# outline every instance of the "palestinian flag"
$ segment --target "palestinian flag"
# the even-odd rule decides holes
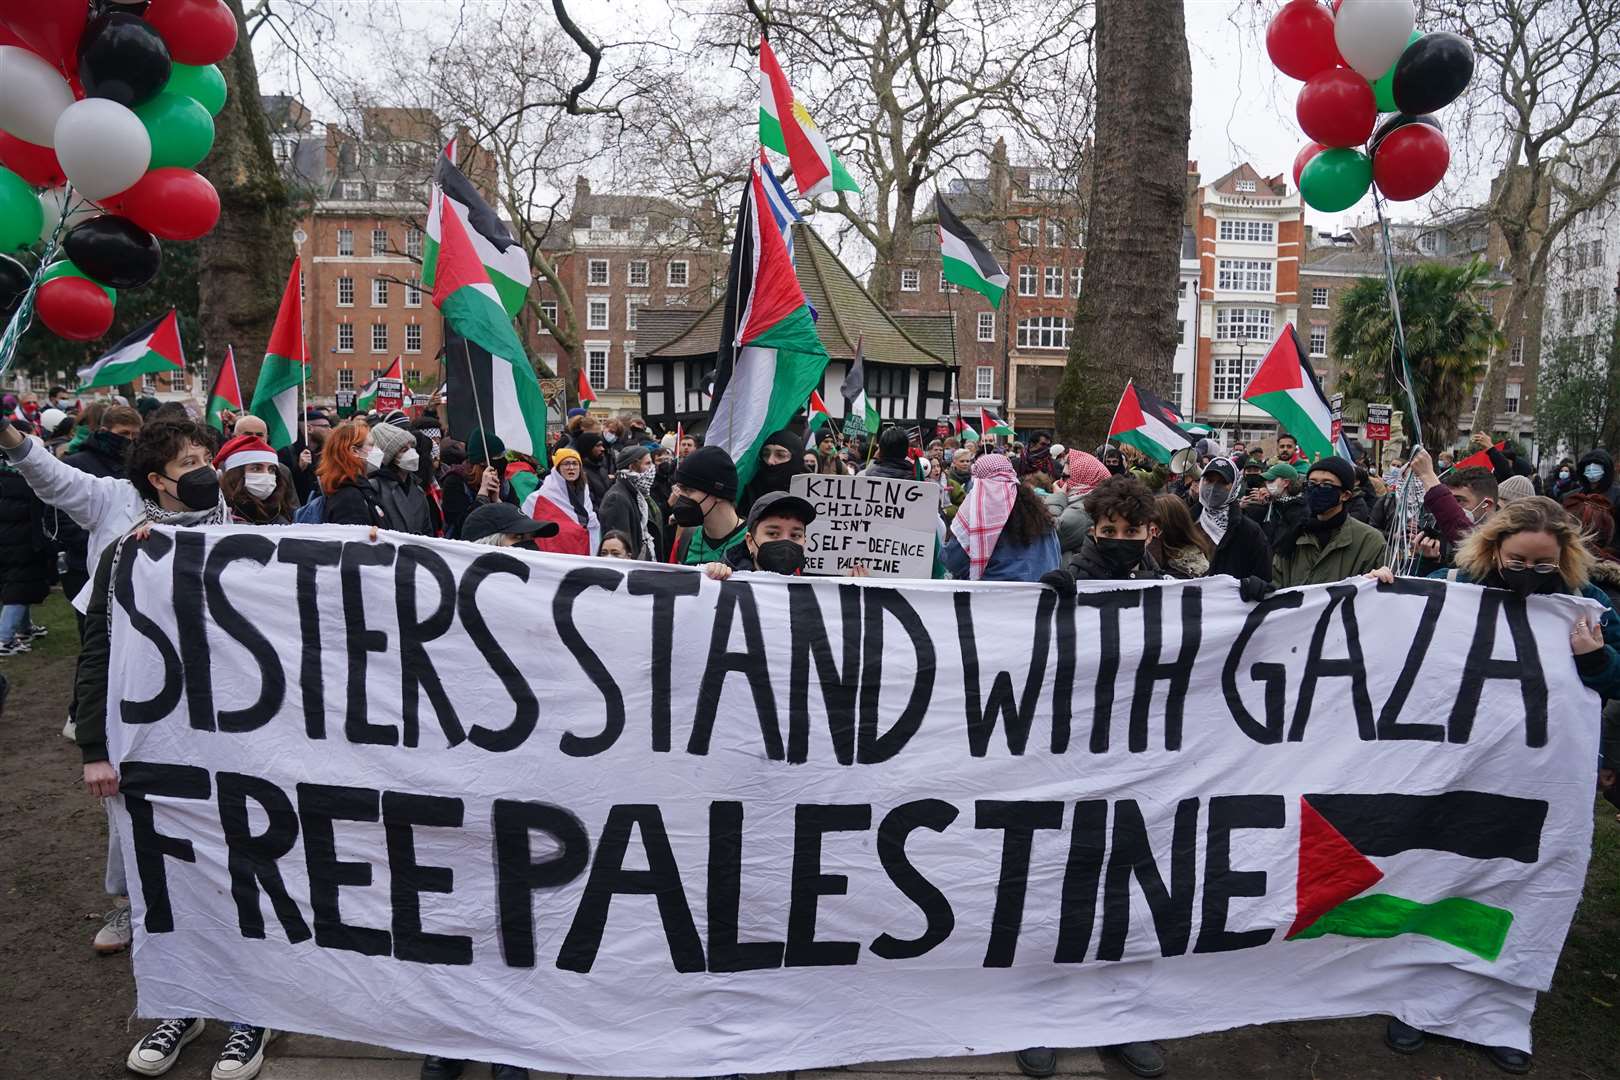
[[[1007,423],[987,408],[981,407],[980,412],[980,429],[985,436],[998,435],[1012,437],[1015,433],[1011,425]]]
[[[370,412],[375,406],[380,382],[384,379],[392,379],[399,380],[403,386],[402,358],[397,355],[391,366],[380,375],[373,378],[361,389],[356,400],[357,411],[361,413]]]
[[[1110,425],[1109,439],[1130,445],[1164,463],[1169,463],[1172,453],[1193,445],[1193,439],[1177,426],[1175,416],[1165,403],[1152,394],[1134,386],[1134,381],[1128,381]]]
[[[483,419],[483,428],[497,435],[508,449],[532,456],[543,465],[546,460],[547,406],[538,380],[499,296],[461,219],[456,215],[448,194],[440,197],[442,232],[433,299],[450,329],[463,340],[459,349],[446,346],[451,399],[474,403]],[[459,382],[458,373],[468,379],[465,387]]]
[[[590,384],[586,369],[582,367],[577,370],[577,396],[580,403],[593,402],[598,399]]]
[[[1460,460],[1454,462],[1451,471],[1474,467],[1481,467],[1489,470],[1495,468],[1487,450],[1480,450]],[[1493,448],[1498,452],[1504,451],[1506,444],[1505,440],[1494,444]]]
[[[747,485],[758,464],[760,448],[767,437],[785,427],[821,383],[829,358],[816,332],[810,309],[768,205],[762,155],[753,164],[750,182],[742,198],[728,278],[717,366],[713,378],[712,405],[706,433],[707,443],[724,447],[736,463],[740,488]]]
[[[454,213],[508,316],[516,317],[523,305],[532,281],[532,271],[528,255],[498,215],[484,200],[475,187],[453,160],[454,146],[452,141],[438,160],[433,179],[421,270],[423,288],[436,291],[436,279],[444,231],[443,213],[446,206]]]
[[[979,441],[981,437],[979,432],[974,429],[965,419],[965,417],[959,415],[955,422],[955,433],[960,441]]]
[[[788,156],[801,198],[812,199],[824,191],[843,190],[858,192],[860,188],[828,145],[804,107],[797,102],[788,81],[767,41],[761,37],[759,54],[761,99],[760,110],[760,141],[762,146]]]
[[[845,434],[876,434],[882,421],[875,404],[866,395],[864,383],[864,335],[858,335],[854,357],[839,390],[846,401],[846,410],[843,430]]]
[[[998,308],[1010,279],[991,253],[972,231],[952,212],[943,197],[936,193],[936,209],[939,222],[942,269],[945,280],[983,294],[993,307]]]
[[[253,395],[249,411],[264,420],[267,428],[267,440],[275,450],[292,444],[296,438],[299,395],[308,361],[302,325],[299,258],[295,257]]]
[[[137,329],[116,344],[112,349],[89,366],[78,371],[81,382],[80,391],[95,387],[114,387],[133,382],[144,375],[183,370],[184,364],[176,311],[172,308],[168,313]]]
[[[206,420],[208,426],[223,433],[224,429],[222,413],[227,410],[239,414],[244,410],[234,358],[234,349],[227,345],[225,357],[216,373],[208,398]]]
[[[1533,865],[1539,858],[1539,842],[1548,807],[1544,801],[1473,791],[1456,791],[1435,795],[1377,794],[1302,795],[1295,918],[1288,939],[1339,936],[1383,939],[1413,933],[1436,939],[1493,962],[1499,957],[1514,919],[1513,912],[1462,895],[1447,895],[1457,881],[1467,879],[1474,860],[1505,859]],[[1382,883],[1384,891],[1368,892]]]
[[[1290,322],[1285,326],[1251,378],[1242,398],[1278,420],[1282,429],[1294,435],[1302,451],[1313,461],[1335,454],[1332,410],[1293,326]]]
[[[813,434],[830,421],[830,414],[818,391],[812,390],[807,408],[808,430]]]

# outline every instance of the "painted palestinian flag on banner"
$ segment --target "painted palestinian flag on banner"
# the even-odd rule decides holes
[[[1012,437],[1015,433],[1011,425],[1000,418],[988,408],[980,407],[980,429],[983,435],[988,436],[995,435]]]
[[[858,192],[860,188],[828,145],[804,107],[798,103],[788,81],[767,41],[761,37],[759,56],[761,102],[760,107],[760,141],[762,146],[788,156],[801,198],[811,199],[824,191],[843,190]]]
[[[116,344],[112,349],[89,366],[78,370],[81,391],[95,387],[121,386],[133,382],[146,375],[183,370],[184,362],[176,311],[172,308],[168,313],[138,328]]]
[[[1294,436],[1301,450],[1313,461],[1336,454],[1332,431],[1332,409],[1311,366],[1306,352],[1292,324],[1287,323],[1251,378],[1241,397],[1277,420],[1282,430]]]
[[[812,391],[807,408],[807,414],[808,430],[813,434],[830,421],[830,414],[818,391]]]
[[[858,335],[854,357],[839,390],[846,401],[846,411],[843,426],[844,434],[875,434],[880,427],[881,418],[875,403],[866,395],[864,379],[864,335]]]
[[[1428,895],[1422,882],[1449,876],[1459,860],[1510,860],[1530,865],[1538,862],[1542,829],[1548,810],[1547,802],[1476,791],[1456,791],[1433,795],[1381,794],[1302,795],[1295,919],[1287,938],[1304,939],[1333,935],[1374,939],[1416,934],[1439,940],[1492,962],[1498,959],[1514,920],[1514,912],[1469,897]]]
[[[302,305],[300,285],[300,260],[295,257],[252,398],[250,412],[264,420],[267,428],[267,440],[275,450],[292,444],[296,438],[299,394],[308,360],[302,325]]]
[[[993,307],[998,308],[1010,279],[989,250],[967,226],[960,221],[941,195],[936,193],[936,207],[939,223],[943,275],[946,280],[984,295]]]
[[[547,459],[546,437],[547,407],[542,390],[506,309],[448,195],[440,198],[442,231],[433,299],[452,331],[484,352],[477,356],[469,349],[446,349],[452,399],[476,395],[485,430],[492,430],[510,450],[530,455],[543,465]],[[457,381],[458,366],[469,382],[464,389]]]
[[[434,292],[444,230],[443,215],[446,204],[454,212],[509,317],[516,317],[522,307],[533,278],[528,255],[499,216],[484,200],[476,188],[454,162],[452,141],[438,160],[434,173],[422,260],[421,277],[423,288]]]
[[[208,426],[223,433],[224,426],[222,413],[227,410],[239,415],[244,410],[234,358],[234,348],[227,345],[225,357],[216,373],[208,398],[206,420]]]
[[[356,400],[357,411],[365,414],[375,408],[379,385],[385,379],[399,380],[403,386],[402,358],[397,355],[389,368],[369,381],[360,391]]]
[[[980,441],[981,435],[966,421],[965,417],[959,415],[955,422],[955,434],[960,441]]]
[[[760,449],[767,437],[785,427],[821,383],[829,360],[778,228],[774,225],[765,190],[763,155],[754,162],[750,181],[741,201],[736,238],[729,268],[718,361],[713,378],[712,403],[706,434],[707,444],[724,447],[737,465],[739,485],[745,487],[758,465]]]
[[[1193,445],[1193,439],[1177,426],[1175,413],[1155,395],[1134,386],[1134,381],[1128,381],[1111,423],[1108,438],[1134,447],[1159,461],[1168,464],[1174,452]]]

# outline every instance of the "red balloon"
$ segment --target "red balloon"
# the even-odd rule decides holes
[[[67,181],[52,148],[39,146],[20,139],[7,132],[0,131],[0,164],[16,173],[33,186],[50,188],[60,186]]]
[[[1301,173],[1310,160],[1327,147],[1315,141],[1309,143],[1299,151],[1294,160],[1292,171],[1296,190],[1299,186]]]
[[[162,36],[174,62],[197,66],[218,63],[230,54],[235,47],[238,31],[235,15],[221,0],[153,0],[143,16]]]
[[[35,300],[36,312],[45,326],[58,336],[72,341],[88,341],[100,337],[110,329],[114,316],[114,302],[100,286],[85,278],[64,275],[45,282],[38,289]]]
[[[1349,68],[1339,67],[1319,72],[1310,78],[1302,89],[1296,103],[1296,114],[1301,128],[1308,137],[1326,147],[1349,147],[1363,144],[1372,132],[1377,115],[1374,92],[1366,79]]]
[[[220,204],[217,192],[208,180],[192,170],[175,167],[165,167],[150,171],[128,190],[100,201],[105,209],[128,218],[144,229],[163,240],[186,241],[198,239],[212,230],[220,215]]]
[[[1414,123],[1399,127],[1381,140],[1373,158],[1374,181],[1384,196],[1394,202],[1415,199],[1431,191],[1442,179],[1449,164],[1449,146],[1443,133],[1428,124]]]
[[[1335,44],[1333,15],[1315,0],[1292,0],[1277,11],[1268,25],[1266,36],[1267,51],[1276,67],[1286,75],[1304,81],[1321,71],[1345,64]]]
[[[27,47],[64,73],[77,68],[77,48],[86,25],[88,5],[84,0],[0,0],[0,21]]]

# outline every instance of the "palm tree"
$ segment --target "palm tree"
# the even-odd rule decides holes
[[[1425,438],[1437,450],[1452,445],[1458,434],[1458,420],[1475,382],[1483,375],[1492,352],[1507,344],[1482,298],[1490,287],[1487,265],[1477,260],[1465,265],[1425,263],[1402,267],[1395,276],[1413,384],[1412,390]],[[1341,364],[1338,388],[1349,401],[1393,400],[1397,409],[1410,408],[1400,382],[1400,367],[1394,351],[1394,324],[1383,278],[1363,278],[1344,295],[1331,334],[1332,351]]]

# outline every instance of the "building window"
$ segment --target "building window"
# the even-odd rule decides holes
[[[1596,287],[1588,287],[1586,297],[1586,308],[1588,312],[1595,315],[1599,311],[1600,305],[1600,290]]]
[[[371,306],[376,307],[386,307],[389,303],[389,283],[386,279],[378,278],[373,278],[371,282]]]
[[[1522,366],[1524,362],[1524,341],[1522,337],[1513,342],[1510,354],[1510,366]]]
[[[977,340],[983,342],[991,342],[995,340],[996,318],[994,312],[980,312],[977,317]]]
[[[1238,356],[1215,356],[1212,377],[1212,399],[1219,401],[1237,401],[1251,378],[1261,358],[1259,351],[1246,354],[1241,360]]]
[[[385,353],[389,347],[389,333],[387,323],[376,323],[371,326],[371,352],[376,353]]]
[[[420,353],[422,349],[422,324],[412,323],[405,326],[405,352],[410,353]]]
[[[1329,306],[1328,299],[1329,294],[1327,288],[1313,288],[1311,291],[1311,307],[1319,309],[1324,309]]]
[[[1275,243],[1276,229],[1275,223],[1270,221],[1235,219],[1221,219],[1218,228],[1218,240],[1226,241]]]
[[[420,258],[423,252],[423,230],[411,224],[406,231],[406,254],[411,257]]]
[[[604,388],[607,384],[609,347],[607,342],[592,342],[585,344],[587,364],[587,378],[593,388]]]
[[[596,330],[604,330],[609,328],[610,312],[610,302],[608,298],[597,297],[588,299],[587,306],[587,329]]]
[[[1064,292],[1064,271],[1062,267],[1045,267],[1044,272],[1044,289],[1046,297],[1062,297]]]
[[[634,361],[635,341],[629,339],[623,343],[626,371],[626,389],[632,391],[639,391],[641,387],[641,375],[639,367]]]
[[[353,230],[349,228],[339,228],[336,233],[336,254],[340,256],[350,256],[354,255],[353,236]]]
[[[994,392],[994,367],[989,365],[981,365],[976,368],[975,392],[977,398],[981,400],[991,399]]]
[[[354,278],[347,276],[341,276],[336,279],[337,299],[337,307],[352,307],[354,303]]]
[[[354,390],[354,374],[351,368],[342,368],[337,371],[336,376],[336,390],[351,392]]]
[[[1034,219],[1019,221],[1019,242],[1021,246],[1032,247],[1037,246],[1039,234],[1039,221]]]
[[[1018,321],[1017,344],[1019,348],[1036,349],[1067,349],[1070,324],[1066,317],[1045,316]]]
[[[556,301],[546,300],[540,302],[540,309],[545,320],[552,325],[556,325],[558,314],[558,306]],[[539,334],[551,334],[547,327],[546,322],[542,322],[538,328]]]
[[[920,292],[920,272],[914,268],[901,268],[900,273],[900,292]]]
[[[1178,338],[1177,345],[1186,345],[1186,320],[1178,320]]]
[[[354,352],[355,337],[353,323],[339,323],[336,328],[336,350],[343,353],[350,353]]]
[[[1433,253],[1437,245],[1436,235],[1431,232],[1422,234],[1419,238],[1417,246],[1421,252],[1428,253]]]
[[[640,307],[645,305],[647,299],[643,297],[627,297],[626,302],[626,330],[638,330],[638,312]]]
[[[1031,265],[1023,265],[1018,268],[1018,296],[1032,297],[1037,294],[1037,268]]]
[[[364,198],[364,187],[363,182],[346,180],[341,182],[341,198],[345,200],[356,201]]]
[[[1216,315],[1215,341],[1232,341],[1268,339],[1272,336],[1273,312],[1267,308],[1217,308]]]
[[[405,382],[407,386],[414,387],[420,386],[422,382],[422,372],[417,368],[413,366],[405,370]]]
[[[387,201],[392,201],[395,197],[395,183],[391,181],[378,181],[375,186],[377,199]]]
[[[687,287],[689,278],[689,263],[685,260],[673,260],[668,264],[667,273],[667,285],[673,287]]]
[[[374,228],[371,232],[371,256],[385,256],[388,252],[388,236],[385,228]]]
[[[941,293],[954,293],[959,292],[959,287],[954,283],[947,281],[943,269],[939,273],[939,280],[938,291]]]
[[[1487,295],[1482,300],[1482,305],[1487,314],[1494,315],[1494,296]]]
[[[1217,261],[1217,290],[1229,291],[1271,293],[1273,286],[1273,262],[1269,260],[1221,259]]]
[[[1520,411],[1521,395],[1521,382],[1506,382],[1505,387],[1505,412],[1515,414]]]
[[[1327,353],[1327,339],[1328,335],[1327,326],[1320,324],[1313,324],[1310,329],[1308,347],[1310,355],[1314,357],[1325,357]]]
[[[590,259],[588,263],[588,286],[605,286],[609,284],[610,276],[610,267],[609,260],[601,259]]]
[[[1046,223],[1046,243],[1048,247],[1062,247],[1062,227],[1060,222],[1049,219]]]
[[[422,300],[422,290],[419,278],[413,278],[405,284],[405,307],[410,308],[416,308],[421,306]]]
[[[650,275],[649,262],[645,260],[633,260],[628,263],[627,282],[630,287],[643,288],[650,286]]]
[[[189,377],[187,372],[182,369],[169,373],[168,380],[170,389],[177,392],[189,392]]]
[[[1083,268],[1077,266],[1071,268],[1069,272],[1070,280],[1070,287],[1071,295],[1078,297],[1080,293],[1083,280]]]
[[[1242,193],[1252,193],[1256,191],[1256,184],[1254,180],[1250,179],[1240,179],[1235,182],[1235,191]]]

